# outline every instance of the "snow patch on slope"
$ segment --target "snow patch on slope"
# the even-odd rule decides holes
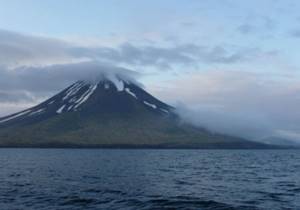
[[[97,88],[98,84],[94,85],[90,85],[89,89],[81,96],[82,97],[78,99],[75,103],[77,103],[74,108],[76,109],[77,108],[83,103],[88,100],[88,99],[94,92]]]
[[[47,109],[43,108],[41,109],[40,109],[36,111],[30,113],[29,116],[36,115],[34,114],[39,114],[45,111]]]
[[[69,103],[72,103],[76,101],[77,100],[76,96],[72,98],[69,100]]]
[[[154,109],[158,108],[157,107],[157,106],[146,101],[143,101],[144,104]]]
[[[67,90],[66,94],[63,99],[64,100],[65,100],[74,95],[81,89],[84,84],[83,82],[79,82],[77,83],[76,83]]]
[[[61,114],[62,113],[64,108],[65,108],[66,105],[63,105],[63,106],[59,108],[56,112],[56,113]]]
[[[25,115],[30,112],[31,112],[31,110],[28,110],[24,111],[18,114],[16,114],[12,116],[7,118],[0,121],[0,123],[6,122],[21,116]]]
[[[135,95],[129,88],[125,88],[125,91],[132,96],[137,99],[136,93]]]
[[[170,112],[168,110],[161,108],[160,109],[160,110],[168,114]]]

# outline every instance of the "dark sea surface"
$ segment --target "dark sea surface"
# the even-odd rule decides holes
[[[300,209],[300,150],[120,150],[98,149],[0,149],[0,210],[29,209],[137,209],[217,209],[221,210],[232,209],[268,209],[272,210],[291,209]]]

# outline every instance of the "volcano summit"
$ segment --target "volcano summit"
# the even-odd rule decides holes
[[[96,82],[78,81],[61,92],[40,104],[34,107],[6,117],[0,118],[0,146],[5,147],[93,147],[116,148],[258,148],[265,147],[265,145],[234,137],[218,134],[214,134],[204,129],[198,128],[181,121],[174,108],[162,102],[149,94],[134,82],[117,76],[104,77]]]

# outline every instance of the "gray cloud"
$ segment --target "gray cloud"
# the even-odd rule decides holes
[[[44,98],[65,87],[76,80],[86,77],[86,75],[95,75],[97,72],[105,70],[112,71],[120,70],[128,72],[128,70],[117,66],[131,66],[135,68],[143,69],[146,66],[154,67],[161,70],[170,70],[174,65],[189,66],[196,66],[200,63],[219,64],[228,64],[250,60],[261,52],[259,49],[251,49],[229,50],[219,46],[211,47],[192,44],[187,44],[165,47],[152,46],[152,45],[137,46],[126,42],[118,47],[84,47],[56,39],[25,35],[0,29],[0,103],[12,103],[23,102],[30,103],[37,102]]]
[[[196,66],[200,63],[232,64],[233,63],[249,61],[263,52],[256,48],[248,48],[232,49],[221,46],[207,46],[188,43],[174,46],[162,47],[150,45],[139,46],[129,43],[125,43],[117,47],[82,47],[78,45],[69,43],[55,39],[31,36],[0,30],[0,65],[12,68],[20,66],[36,66],[58,64],[86,61],[93,61],[108,62],[114,65],[118,65],[123,64],[138,67],[143,67],[147,66],[154,67],[161,69],[170,69],[175,65],[191,65]]]
[[[257,73],[249,73],[237,71],[211,71],[207,72],[197,73],[169,82],[170,87],[161,89],[153,89],[152,92],[159,97],[176,104],[177,99],[182,102],[177,106],[182,117],[186,120],[202,127],[223,133],[240,136],[257,140],[269,136],[280,136],[285,138],[289,138],[297,136],[296,140],[300,141],[300,115],[299,111],[300,101],[300,79],[286,80],[273,80],[266,76]],[[176,93],[175,97],[172,93]]]
[[[243,24],[239,26],[238,27],[237,29],[240,33],[245,34],[249,34],[255,32],[256,29],[255,26],[252,25],[248,23],[244,23],[246,24]]]
[[[179,104],[177,106],[177,110],[182,119],[197,126],[204,127],[210,131],[215,132],[227,134],[237,136],[241,136],[248,139],[259,140],[274,135],[274,131],[272,127],[272,123],[260,115],[256,113],[252,113],[250,116],[249,113],[245,113],[230,111],[223,111],[210,109],[209,107],[204,107],[194,110],[185,105]]]
[[[24,65],[42,65],[69,62],[73,59],[73,56],[68,53],[68,49],[71,47],[68,43],[55,39],[24,35],[18,33],[2,30],[0,30],[0,65],[12,67]]]
[[[258,34],[258,32],[263,32],[264,34],[266,33],[273,32],[276,28],[277,24],[274,19],[271,18],[266,16],[261,16],[253,15],[254,14],[250,15],[249,16],[245,22],[241,24],[237,27],[237,31],[245,35],[254,34]]]
[[[153,66],[165,70],[172,69],[172,65],[185,65],[196,66],[200,63],[215,64],[230,64],[249,61],[263,53],[257,48],[242,48],[234,51],[226,49],[221,46],[208,47],[206,46],[201,46],[194,44],[186,44],[169,47],[138,46],[133,45],[129,43],[125,43],[116,49],[112,48],[97,48],[93,49],[87,48],[77,48],[72,51],[77,57],[82,56],[91,58],[95,60],[124,64],[135,66]]]
[[[277,26],[277,22],[272,18],[265,16],[262,17],[264,24],[263,22],[263,27],[268,30],[270,31],[271,29],[271,31],[275,29]]]
[[[296,38],[300,38],[300,29],[293,29],[295,30],[291,30],[289,34],[293,37]]]
[[[122,75],[122,77],[137,83],[134,78],[140,75],[139,74],[124,68],[93,62],[80,62],[82,63],[65,64],[53,65],[41,67],[21,67],[14,69],[0,68],[0,103],[11,105],[11,103],[37,103],[65,88],[69,85],[78,80],[96,80],[104,74],[115,74]]]
[[[1,102],[12,103],[20,103],[25,101],[26,102],[34,102],[34,98],[28,92],[24,91],[20,91],[12,92],[14,91],[10,91],[8,92],[0,92],[0,104]]]
[[[262,52],[258,49],[251,49],[229,50],[219,46],[211,47],[192,44],[187,44],[165,47],[151,46],[147,45],[141,46],[137,46],[129,43],[125,43],[116,48],[110,47],[83,47],[55,39],[40,37],[30,36],[8,31],[0,30],[0,101],[4,102],[19,101],[27,100],[29,102],[35,101],[62,88],[78,79],[104,69],[114,71],[124,65],[142,69],[146,66],[155,67],[156,69],[169,70],[175,65],[188,66],[196,66],[200,63],[219,64],[230,64],[250,60]]]

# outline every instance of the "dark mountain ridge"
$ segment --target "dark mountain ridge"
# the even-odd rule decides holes
[[[0,147],[73,147],[146,148],[229,148],[233,149],[242,148],[267,148],[272,147],[267,145],[245,140],[240,138],[218,134],[214,134],[204,129],[198,128],[181,121],[173,107],[166,104],[157,99],[145,91],[132,81],[115,76],[108,78],[105,77],[96,82],[79,81],[73,84],[61,92],[42,103],[34,107],[0,119]]]

